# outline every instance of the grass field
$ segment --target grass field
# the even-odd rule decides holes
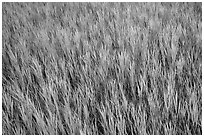
[[[177,135],[202,134],[202,8],[202,3],[2,3],[2,135],[36,135],[40,134],[59,135],[63,134],[110,135],[145,135],[166,134]]]

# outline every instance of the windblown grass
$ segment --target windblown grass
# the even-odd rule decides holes
[[[96,134],[125,135],[136,134],[170,134],[174,135],[181,134],[202,134],[202,51],[202,3],[3,3],[2,32],[3,32],[2,45],[2,134],[10,134],[85,134],[89,135]]]

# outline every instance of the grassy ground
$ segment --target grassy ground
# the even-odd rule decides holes
[[[2,134],[109,134],[113,135],[134,134],[202,134],[202,93],[201,89],[202,83],[202,3],[2,3],[2,30],[3,34],[2,41]]]

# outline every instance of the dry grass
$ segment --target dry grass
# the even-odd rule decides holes
[[[202,37],[202,3],[3,3],[2,50],[2,134],[54,134],[106,134],[110,135],[151,134],[170,134],[175,135],[182,134],[202,134],[202,93],[201,89],[202,83]]]

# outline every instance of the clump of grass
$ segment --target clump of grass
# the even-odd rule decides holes
[[[3,11],[2,63],[2,134],[12,135],[21,134],[33,135],[46,134],[50,135],[71,134],[83,134],[90,135],[97,134],[120,135],[169,134],[173,135],[184,134],[202,134],[202,93],[201,89],[202,47],[201,41],[202,16],[202,3],[77,3],[3,3]]]

